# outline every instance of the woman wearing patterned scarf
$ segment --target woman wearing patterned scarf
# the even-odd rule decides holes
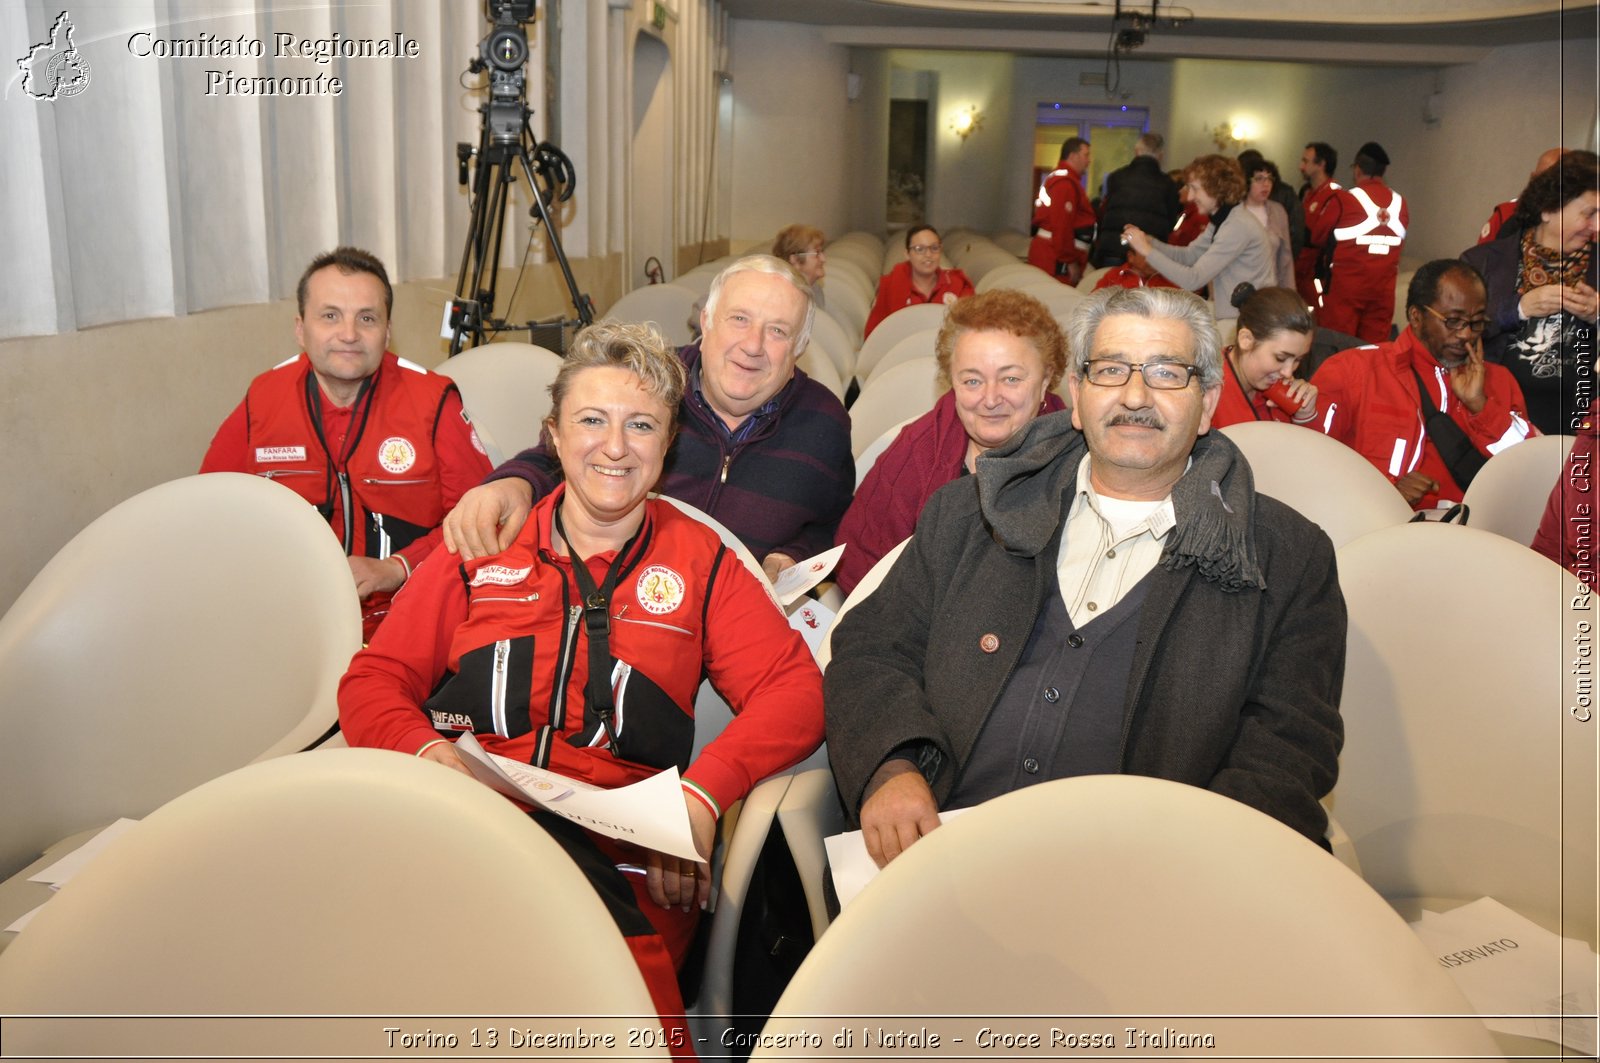
[[[1510,368],[1526,397],[1530,419],[1544,433],[1574,434],[1589,418],[1597,397],[1594,360],[1600,262],[1595,245],[1600,229],[1600,172],[1594,152],[1568,151],[1555,166],[1532,178],[1519,198],[1517,213],[1495,241],[1469,249],[1461,257],[1480,270],[1487,285],[1489,318],[1484,336],[1485,357]]]

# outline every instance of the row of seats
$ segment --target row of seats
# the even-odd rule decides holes
[[[299,500],[257,478],[223,474],[165,484],[117,508],[63,550],[0,624],[0,700],[13,734],[39,737],[8,744],[7,775],[26,796],[10,822],[33,833],[7,842],[8,871],[60,833],[122,814],[140,815],[232,765],[309,745],[330,717],[332,684],[359,636],[338,549]],[[1578,594],[1570,575],[1525,549],[1472,529],[1406,524],[1356,536],[1340,545],[1340,567],[1352,618],[1345,704],[1349,738],[1331,808],[1352,841],[1354,865],[1396,906],[1436,897],[1447,903],[1489,893],[1549,926],[1565,908],[1567,934],[1590,939],[1594,856],[1593,741],[1563,712],[1563,640],[1550,638],[1539,618]],[[712,953],[702,1005],[712,1014],[730,1011],[733,939],[753,860],[772,824],[780,824],[807,884],[806,905],[816,930],[826,926],[820,838],[842,825],[825,768],[770,780],[751,796],[724,847],[723,914],[713,921]],[[50,942],[84,933],[74,902],[48,907],[16,956],[0,957],[0,1011],[49,981],[9,974],[67,956]],[[285,553],[252,553],[272,578],[243,596],[235,572],[194,553],[196,540],[255,545],[254,535]],[[291,600],[288,613],[257,613],[255,603],[269,588],[326,601],[327,617]],[[222,922],[247,924],[258,898],[246,893],[232,901]],[[280,866],[300,843],[272,834],[262,845]],[[1002,949],[1017,947],[995,928],[975,921],[971,931]],[[1448,617],[1494,615],[1498,623],[1451,625]],[[1462,765],[1492,755],[1494,772],[1462,772]],[[1440,663],[1498,661],[1492,673]],[[891,556],[855,592],[870,594]],[[820,976],[796,981],[795,993],[830,981]],[[1567,759],[1565,779],[1548,760],[1559,749]],[[321,936],[348,944],[351,926],[333,935],[321,924]],[[1254,427],[1319,439],[1290,425]],[[114,861],[87,882],[121,875]],[[121,897],[121,887],[101,886],[99,897]],[[829,971],[831,945],[813,963]],[[1485,843],[1505,858],[1480,860]],[[245,738],[218,752],[213,740]],[[338,873],[360,875],[353,857]],[[24,715],[50,722],[29,730]],[[780,1014],[815,1014],[796,1004]],[[290,577],[301,557],[304,583]],[[882,881],[916,881],[908,871]],[[107,667],[83,668],[82,654]],[[1065,962],[1048,949],[1040,961]]]
[[[802,1045],[810,1057],[894,1055],[977,1036],[1007,1038],[1035,1030],[1050,1045],[1052,1021],[1002,1017],[1069,1015],[1073,1038],[1110,1031],[1115,1041],[1086,1047],[1122,1049],[1127,1021],[1151,1033],[1209,1034],[1228,1055],[1272,1057],[1499,1058],[1496,1047],[1446,974],[1377,896],[1295,833],[1244,806],[1188,786],[1110,775],[1045,784],[994,801],[926,838],[887,870],[819,941],[780,1000],[752,1058],[795,1058],[783,1045]],[[76,881],[0,961],[0,1001],[11,1014],[582,1016],[590,1036],[613,1035],[626,1058],[664,1058],[664,1046],[648,1036],[650,1002],[632,959],[591,888],[563,852],[503,799],[463,776],[374,750],[332,750],[281,759],[226,775],[162,807]],[[234,1019],[169,1031],[200,1055],[278,1055],[372,1033],[327,1022],[298,1040],[267,1023]],[[40,1021],[10,1027],[7,1048],[16,1053],[111,1057],[130,1053],[128,1025]],[[496,915],[492,925],[439,919],[440,897],[465,897]],[[572,1019],[515,1019],[517,1031],[572,1035]],[[703,1024],[701,1051],[719,1055],[729,1043]],[[529,957],[561,977],[528,977]],[[1021,1040],[1005,1056],[1045,1055]],[[880,1028],[915,1039],[889,1047]],[[831,1039],[845,1028],[861,1040],[840,1046]],[[1039,845],[1039,823],[1051,823],[1051,844]],[[526,904],[531,881],[547,904]]]

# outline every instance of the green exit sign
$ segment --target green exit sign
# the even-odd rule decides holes
[[[658,1],[653,3],[652,23],[658,31],[664,31],[666,26],[668,14],[665,4]]]

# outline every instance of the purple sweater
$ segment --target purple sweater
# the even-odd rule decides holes
[[[732,443],[701,395],[691,386],[678,409],[678,435],[666,459],[658,491],[702,509],[737,535],[759,560],[776,551],[801,560],[831,547],[840,519],[850,503],[855,483],[848,414],[835,395],[797,369],[793,379],[778,393],[776,413],[761,420],[745,439]],[[519,477],[533,485],[535,502],[560,482],[560,464],[542,443],[503,463],[488,479]],[[697,380],[700,350],[698,343],[679,349],[692,380]]]

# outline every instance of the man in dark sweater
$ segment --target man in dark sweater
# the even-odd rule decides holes
[[[1255,492],[1248,464],[1226,436],[1209,430],[1224,374],[1217,333],[1205,303],[1180,289],[1113,289],[1094,292],[1069,325],[1071,412],[1041,416],[931,498],[908,545],[879,588],[839,620],[825,682],[827,748],[843,806],[859,818],[868,850],[881,866],[937,826],[940,810],[965,807],[1034,783],[1083,774],[1139,773],[1205,788],[1250,805],[1322,844],[1327,820],[1319,799],[1333,788],[1342,736],[1339,702],[1345,655],[1346,613],[1328,535],[1285,505]]]
[[[1107,176],[1105,197],[1101,209],[1101,221],[1090,262],[1096,268],[1122,264],[1128,253],[1119,240],[1124,227],[1131,224],[1165,241],[1182,211],[1177,186],[1161,168],[1160,156],[1163,140],[1159,134],[1145,133],[1136,140],[1133,160]]]
[[[657,489],[703,510],[731,530],[759,558],[769,578],[792,563],[828,549],[855,487],[848,414],[833,393],[795,368],[808,340],[815,311],[810,286],[784,262],[767,255],[751,255],[732,264],[714,280],[702,316],[702,339],[680,350],[690,379],[679,412],[679,430]],[[521,527],[534,503],[559,482],[559,462],[543,443],[505,462],[484,484],[468,492],[444,521],[446,547],[468,559],[500,551]]]

